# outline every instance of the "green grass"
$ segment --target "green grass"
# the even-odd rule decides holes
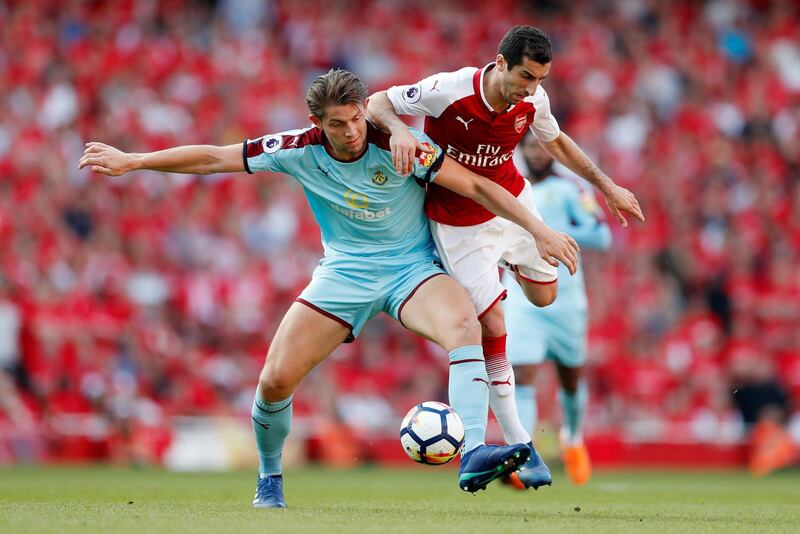
[[[438,534],[451,532],[493,534],[559,532],[797,532],[800,524],[800,473],[786,472],[759,480],[737,472],[599,472],[586,487],[574,488],[557,472],[554,487],[519,493],[494,482],[487,491],[472,496],[458,490],[454,468],[414,468],[406,470],[365,469],[341,472],[312,469],[289,471],[286,475],[287,510],[253,510],[250,505],[255,486],[254,473],[180,474],[157,471],[102,468],[0,468],[0,533],[166,532],[252,532],[261,534],[307,532],[326,534],[353,532]]]

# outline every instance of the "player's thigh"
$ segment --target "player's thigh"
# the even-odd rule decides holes
[[[503,250],[502,236],[504,227],[512,223],[496,218],[481,224],[465,227],[459,227],[441,224],[431,221],[431,230],[440,257],[445,269],[467,292],[478,315],[482,316],[505,295],[505,289],[500,282],[497,264],[501,257]]]
[[[399,311],[399,319],[406,328],[437,343],[448,351],[467,345],[481,345],[480,329],[472,302],[463,288],[451,277],[444,275],[431,277],[417,288]]]
[[[350,328],[338,321],[300,302],[294,302],[283,318],[273,339],[260,378],[263,394],[268,401],[280,400],[293,391],[304,377],[350,335]],[[268,398],[274,395],[278,398]]]

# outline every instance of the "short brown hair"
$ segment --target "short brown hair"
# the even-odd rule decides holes
[[[323,117],[325,108],[331,105],[363,104],[367,96],[367,88],[356,75],[348,71],[340,69],[331,69],[325,74],[318,76],[312,83],[307,92],[306,101],[309,111],[319,118]]]
[[[498,53],[503,55],[510,71],[514,66],[522,64],[524,57],[543,65],[552,62],[552,46],[549,39],[542,30],[531,26],[514,26],[509,30],[500,43]]]

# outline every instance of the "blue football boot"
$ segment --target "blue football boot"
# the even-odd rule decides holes
[[[528,459],[532,449],[523,443],[509,446],[483,445],[468,452],[462,457],[459,473],[459,485],[462,490],[474,493],[485,488],[489,483],[498,478],[511,474],[522,466]]]
[[[253,502],[253,507],[258,508],[286,508],[286,504],[283,493],[283,482],[282,475],[274,475],[261,478],[259,478],[257,489]]]
[[[531,488],[538,489],[539,487],[552,484],[552,476],[550,470],[541,457],[531,442],[526,445],[530,448],[531,453],[527,461],[516,473],[511,474],[512,484],[523,489]]]

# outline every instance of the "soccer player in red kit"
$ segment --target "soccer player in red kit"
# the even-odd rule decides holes
[[[551,42],[541,30],[528,26],[515,26],[502,38],[495,61],[481,68],[468,67],[452,72],[434,74],[413,85],[397,86],[375,94],[369,100],[368,119],[391,133],[390,145],[397,172],[409,174],[417,150],[425,150],[397,114],[425,116],[425,132],[454,159],[471,170],[499,184],[516,196],[539,218],[529,183],[519,174],[512,160],[513,151],[529,128],[552,157],[594,185],[603,193],[611,213],[626,227],[625,211],[642,222],[644,218],[633,192],[615,185],[560,128],[550,109],[549,98],[541,84],[550,72],[552,57]],[[432,184],[429,188],[425,207],[439,254],[448,272],[468,290],[481,322],[486,367],[490,378],[490,407],[501,426],[506,443],[530,443],[532,453],[527,465],[517,474],[525,486],[537,488],[552,483],[550,472],[533,447],[531,437],[519,421],[514,396],[514,375],[506,355],[506,331],[502,307],[495,305],[506,295],[497,268],[498,263],[514,272],[528,299],[537,306],[548,306],[557,295],[556,260],[540,258],[532,238],[519,227],[495,216],[473,201]]]

